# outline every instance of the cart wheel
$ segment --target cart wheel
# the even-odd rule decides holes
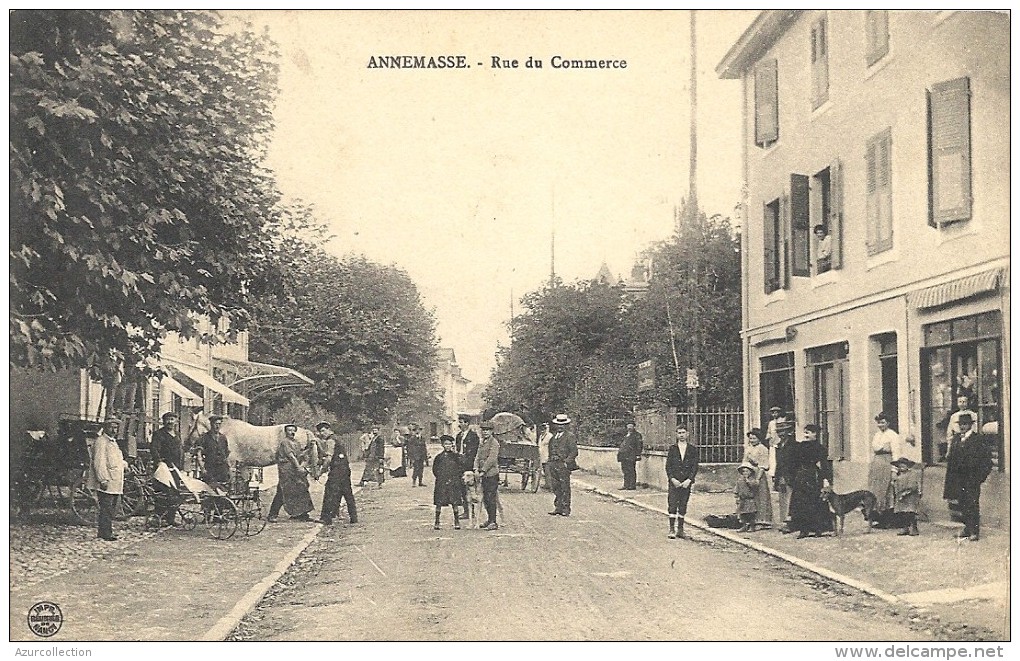
[[[267,522],[263,516],[260,504],[256,501],[252,499],[241,500],[238,510],[239,525],[242,531],[245,536],[253,536],[262,532],[266,526]]]
[[[84,475],[74,481],[71,487],[70,506],[72,512],[81,524],[95,525],[98,518],[98,498],[96,492],[85,485]]]
[[[126,473],[124,481],[123,492],[120,503],[121,503],[120,512],[116,519],[120,520],[124,520],[130,517],[140,514],[145,510],[146,504],[145,488],[137,476],[132,473]]]
[[[238,515],[236,507],[230,499],[222,496],[209,497],[210,502],[206,514],[206,521],[210,534],[217,539],[224,540],[231,538],[236,532],[238,524]]]
[[[194,512],[186,511],[181,511],[180,514],[182,522],[182,528],[185,530],[190,531],[195,529],[198,522],[198,518]]]
[[[150,513],[146,518],[144,525],[144,529],[150,532],[154,532],[159,530],[161,526],[161,519],[162,517],[154,513]]]
[[[540,467],[533,467],[531,471],[531,479],[529,484],[531,493],[538,493],[540,486],[540,481],[542,474]]]
[[[12,485],[11,493],[12,499],[12,503],[16,508],[17,514],[21,517],[26,517],[30,514],[33,507],[37,504],[41,497],[44,490],[44,485],[42,481],[26,478]]]

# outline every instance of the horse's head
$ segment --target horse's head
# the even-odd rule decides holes
[[[192,418],[192,422],[183,440],[188,445],[193,444],[197,438],[211,429],[211,424],[210,415],[203,410],[197,410]]]

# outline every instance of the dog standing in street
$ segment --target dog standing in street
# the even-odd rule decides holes
[[[823,499],[827,501],[830,511],[833,516],[833,529],[836,536],[842,535],[844,529],[845,517],[851,511],[860,508],[866,522],[866,532],[870,533],[873,522],[873,517],[877,512],[877,497],[868,490],[860,490],[845,494],[837,494],[830,490],[825,490],[822,494]]]

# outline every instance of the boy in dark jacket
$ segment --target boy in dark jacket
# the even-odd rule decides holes
[[[321,522],[327,525],[331,524],[339,512],[341,500],[345,500],[349,517],[350,523],[357,523],[357,510],[354,498],[350,464],[345,452],[345,448],[337,442],[328,423],[323,422],[316,426],[316,430],[320,437],[325,441],[333,440],[332,455],[324,462],[328,467],[328,476],[324,492],[321,515]]]
[[[698,468],[698,447],[688,441],[688,433],[685,427],[677,427],[677,442],[668,449],[665,469],[669,483],[668,498],[668,510],[670,522],[670,531],[668,536],[670,539],[685,538],[684,527],[684,520],[692,487]]]
[[[440,530],[440,518],[442,507],[449,505],[453,508],[454,528],[458,530],[461,528],[458,508],[463,505],[462,493],[464,466],[464,458],[454,450],[455,439],[448,435],[444,435],[440,437],[443,449],[435,458],[432,463],[432,471],[435,477],[434,492],[435,520],[434,529]]]

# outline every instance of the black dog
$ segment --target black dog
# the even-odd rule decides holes
[[[846,514],[860,507],[867,524],[866,533],[871,531],[873,516],[877,514],[877,498],[872,492],[865,490],[860,490],[845,494],[838,494],[827,490],[823,492],[823,498],[828,504],[833,516],[833,530],[836,535],[841,535],[843,532]]]

